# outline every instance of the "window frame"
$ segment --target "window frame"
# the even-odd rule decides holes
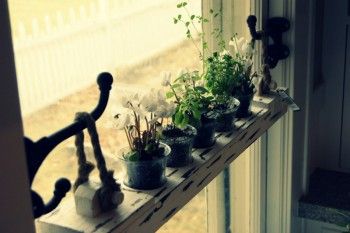
[[[14,180],[4,179],[3,184],[6,187],[11,187],[0,193],[0,199],[5,201],[8,196],[18,192],[22,195],[13,195],[13,202],[21,205],[20,211],[16,211],[14,207],[9,211],[3,207],[2,216],[2,222],[8,224],[1,224],[2,227],[11,227],[9,232],[23,232],[23,228],[27,232],[34,232],[34,221],[31,211],[31,206],[27,180],[25,156],[22,138],[23,134],[19,106],[18,93],[15,81],[15,73],[12,43],[10,29],[7,1],[2,1],[0,5],[0,11],[4,13],[0,17],[4,20],[0,20],[1,27],[4,32],[0,34],[2,38],[0,47],[4,46],[0,58],[0,68],[8,79],[3,79],[2,83],[12,94],[11,98],[1,98],[0,103],[2,110],[7,106],[14,106],[13,111],[6,111],[2,117],[7,117],[12,119],[10,125],[5,125],[4,121],[1,121],[2,128],[1,132],[11,138],[11,144],[5,144],[1,141],[2,148],[5,148],[4,154],[12,154],[1,164],[2,178],[10,173],[12,167],[8,165],[16,166],[16,171],[24,171],[13,178],[18,182],[13,182]],[[278,211],[285,220],[280,222],[280,232],[297,232],[298,222],[294,227],[293,225],[297,220],[292,215],[292,208],[294,213],[296,204],[294,199],[306,188],[305,176],[305,172],[298,172],[295,174],[297,166],[302,164],[303,171],[306,170],[302,162],[295,162],[299,158],[303,159],[307,150],[300,145],[292,145],[292,139],[296,137],[295,133],[302,134],[303,138],[298,141],[305,139],[305,124],[302,129],[296,131],[295,126],[307,118],[307,112],[304,116],[295,118],[290,114],[282,120],[280,125],[269,131],[268,135],[261,138],[259,142],[254,145],[254,157],[258,157],[255,153],[259,151],[263,151],[261,161],[254,161],[251,166],[255,167],[264,162],[264,153],[269,154],[269,158],[274,151],[278,151],[277,156],[281,154],[286,154],[277,165],[278,173],[282,175],[282,180],[275,187],[269,186],[268,188],[272,190],[277,189],[282,190],[283,197],[278,204],[280,207]],[[300,72],[295,72],[295,64],[296,56],[292,53],[289,59],[273,72],[273,77],[285,77],[279,83],[291,88],[291,93],[295,98],[300,99],[308,90],[308,85],[301,90],[295,91],[296,88],[301,86],[302,77],[297,75],[308,72],[305,64]],[[300,12],[301,4],[298,5],[300,8],[296,9],[296,0],[288,0],[284,1],[272,0],[268,1],[260,0],[253,0],[253,12],[256,13],[268,5],[269,9],[269,15],[283,15],[295,20],[296,12]],[[260,194],[265,193],[263,181],[257,176],[264,173],[267,166],[261,165],[261,171],[256,173],[252,187],[256,187],[256,182],[260,183]],[[303,48],[305,47],[300,40],[295,40],[295,29],[292,28],[290,33],[287,37],[289,44],[295,44],[294,47]],[[266,144],[270,145],[273,134],[277,136],[281,136],[283,141],[278,148],[269,147],[265,148]],[[261,222],[257,225],[259,232],[264,232],[264,217],[259,217],[254,215],[253,222]],[[263,203],[262,197],[253,200],[254,206],[260,207],[260,211],[263,215],[265,203]],[[293,152],[302,150],[300,156],[293,158]],[[213,186],[222,187],[222,181],[218,176],[218,182]],[[13,220],[21,219],[21,224],[13,224]],[[301,105],[307,105],[307,98],[302,101]],[[309,25],[301,26],[298,23],[299,28],[307,28]],[[266,217],[267,224],[271,220],[268,215]],[[306,49],[305,54],[298,54],[298,57],[308,54]],[[17,150],[9,150],[13,145]],[[220,189],[218,189],[217,197],[220,197]],[[11,183],[15,183],[15,186],[6,186]],[[293,177],[299,179],[292,182]],[[275,4],[274,9],[270,7]],[[267,177],[267,182],[271,181]],[[307,6],[308,3],[302,3]]]
[[[2,156],[0,156],[0,181],[3,188],[0,194],[1,213],[0,228],[0,232],[23,232],[34,233],[34,219],[32,213],[32,209],[29,190],[29,183],[24,149],[22,123],[19,104],[19,98],[17,86],[11,33],[7,1],[0,1],[0,26],[1,30],[0,37],[0,68],[2,76],[1,83],[3,88],[0,92],[0,108],[4,110],[0,115],[0,145],[2,149]],[[20,220],[20,224],[16,223]]]

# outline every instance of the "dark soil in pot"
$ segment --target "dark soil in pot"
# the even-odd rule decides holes
[[[252,99],[253,99],[254,93],[251,94],[242,96],[239,96],[235,97],[239,100],[240,104],[237,110],[236,115],[237,118],[245,118],[250,116],[251,114],[250,107]]]
[[[180,167],[185,166],[191,163],[193,159],[192,156],[192,150],[194,138],[197,134],[197,130],[192,126],[188,125],[183,129],[178,128],[173,125],[168,125],[162,130],[161,141],[166,144],[171,148],[171,152],[168,157],[167,162],[167,167]]]
[[[203,148],[212,146],[215,142],[215,131],[216,123],[217,113],[210,111],[210,112],[203,114],[202,113],[201,121],[201,125],[196,127],[197,131],[197,134],[195,138],[194,137],[194,142],[193,147],[196,148]]]
[[[149,190],[158,188],[164,185],[166,181],[165,173],[166,163],[167,158],[171,151],[170,147],[162,143],[161,146],[164,147],[164,156],[154,158],[150,160],[138,161],[132,161],[125,159],[123,155],[120,158],[125,168],[125,176],[123,181],[125,185],[131,188]]]

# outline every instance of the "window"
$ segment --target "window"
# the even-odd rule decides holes
[[[17,75],[25,134],[35,141],[44,136],[49,135],[72,122],[76,111],[90,111],[97,103],[99,92],[95,81],[99,72],[108,71],[114,75],[114,82],[109,102],[104,114],[97,122],[101,145],[110,169],[114,169],[117,173],[121,171],[121,167],[113,158],[120,148],[126,146],[125,134],[111,127],[111,118],[121,107],[119,103],[120,95],[127,95],[160,86],[162,71],[171,71],[175,76],[180,68],[197,69],[201,67],[196,48],[186,39],[185,30],[181,25],[174,25],[172,18],[178,14],[177,0],[165,1],[157,0],[153,1],[143,0],[121,1],[103,0],[53,1],[35,0],[31,1],[15,0],[9,2]],[[33,184],[33,189],[38,191],[47,202],[52,195],[54,182],[60,177],[66,177],[73,181],[77,172],[74,139],[70,138],[62,143],[52,151],[39,171]],[[206,205],[204,190],[165,225],[159,232],[195,232],[206,232]],[[197,0],[188,5],[190,11],[196,14],[201,14],[201,1]],[[85,145],[90,149],[87,139]],[[190,219],[191,225],[185,223]]]

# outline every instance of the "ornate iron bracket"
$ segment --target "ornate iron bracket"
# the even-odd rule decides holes
[[[30,182],[31,186],[35,176],[39,168],[47,156],[58,144],[86,128],[86,124],[80,121],[73,123],[53,134],[49,136],[41,138],[37,142],[33,142],[30,138],[24,137],[25,148]],[[54,195],[46,205],[44,203],[40,195],[31,189],[32,204],[33,212],[35,218],[39,217],[44,214],[48,213],[55,209],[71,187],[69,180],[65,178],[60,178],[55,185]],[[100,117],[106,108],[113,79],[112,75],[108,73],[101,73],[97,79],[100,91],[100,96],[99,101],[95,109],[91,113],[91,115],[95,121]]]
[[[256,25],[257,19],[255,15],[250,15],[247,20],[247,22],[251,35],[254,40],[266,40],[266,49],[264,57],[264,63],[269,65],[269,68],[275,68],[279,60],[285,59],[289,56],[290,52],[289,48],[283,43],[282,38],[282,34],[287,31],[288,31],[290,27],[290,23],[288,19],[281,17],[274,17],[268,19],[264,30],[256,31]],[[273,43],[269,44],[268,38],[270,37]]]

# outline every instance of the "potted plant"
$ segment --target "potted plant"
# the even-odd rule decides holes
[[[214,97],[213,106],[218,115],[216,129],[216,131],[221,132],[229,131],[233,129],[233,120],[236,114],[238,108],[239,102],[234,98],[231,95],[235,88],[237,84],[237,76],[239,75],[240,63],[234,60],[228,51],[224,50],[221,53],[215,52],[211,56],[206,59],[205,68],[204,80],[205,80],[207,89],[211,92]]]
[[[176,126],[182,128],[189,124],[196,128],[197,134],[194,139],[194,148],[202,148],[210,146],[215,143],[215,139],[214,134],[215,134],[216,114],[213,110],[211,104],[213,100],[213,97],[203,85],[202,80],[202,75],[199,74],[199,71],[194,71],[192,72],[186,71],[180,73],[173,83],[167,83],[171,90],[166,94],[168,98],[175,98],[174,102],[177,104],[173,117],[173,121]]]
[[[237,39],[236,35],[231,38],[230,44],[234,47],[234,54],[233,59],[239,64],[236,79],[236,85],[232,91],[232,95],[239,100],[240,104],[236,114],[236,117],[240,118],[244,118],[250,116],[250,110],[249,112],[251,102],[253,98],[255,91],[255,86],[253,83],[253,75],[251,75],[252,65],[253,65],[252,58],[254,50],[254,45],[253,41],[247,42],[243,38]]]
[[[188,124],[182,124],[182,122],[175,121],[175,112],[171,112],[172,116],[172,121],[170,124],[166,124],[163,128],[160,135],[160,140],[171,148],[171,152],[167,160],[167,167],[180,167],[185,166],[191,163],[193,159],[192,156],[192,150],[194,139],[197,134],[197,130],[192,126]],[[167,93],[167,97],[171,99],[176,96],[175,103],[176,107],[175,109],[179,108],[179,101],[177,101],[178,97],[173,86],[170,80],[172,74],[168,72],[164,72],[162,86],[169,87],[172,91]]]
[[[121,150],[120,158],[126,170],[124,180],[124,184],[132,188],[139,189],[154,189],[163,185],[166,181],[165,172],[167,156],[170,154],[171,150],[169,146],[159,141],[160,122],[165,118],[169,117],[174,110],[174,105],[166,102],[163,94],[152,90],[149,94],[139,99],[138,95],[132,96],[130,99],[123,97],[122,102],[123,107],[128,111],[123,114],[117,114],[115,117],[117,128],[125,131],[125,133],[129,146]]]

